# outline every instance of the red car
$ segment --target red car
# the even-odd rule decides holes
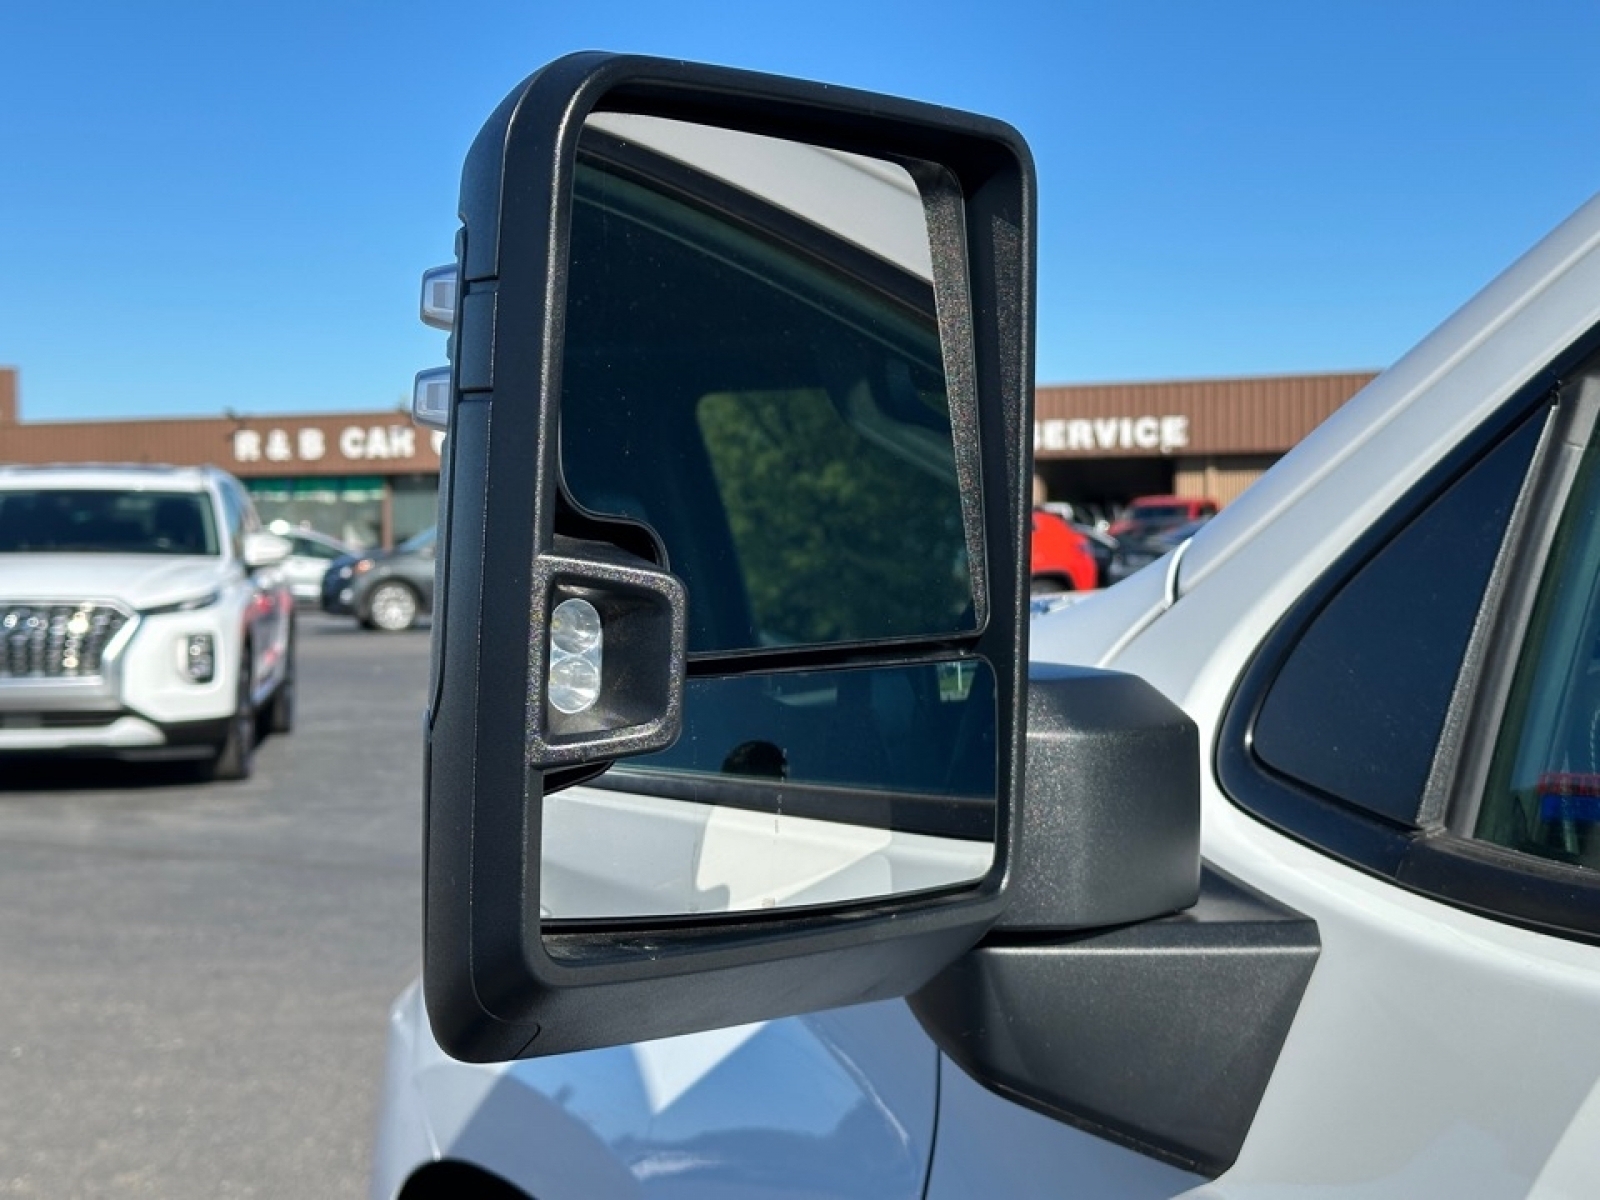
[[[1153,495],[1134,498],[1107,530],[1112,536],[1141,535],[1186,524],[1214,516],[1218,510],[1218,504],[1212,499],[1171,495]]]
[[[1098,586],[1098,568],[1089,547],[1088,539],[1057,514],[1036,508],[1033,512],[1031,543],[1031,590],[1033,594],[1077,590],[1091,590]]]

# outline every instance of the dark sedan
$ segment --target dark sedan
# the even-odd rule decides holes
[[[434,561],[436,530],[431,527],[390,550],[348,555],[333,561],[323,579],[320,606],[327,613],[354,616],[364,627],[393,633],[412,627],[421,616],[431,613],[434,587]]]
[[[1120,538],[1109,565],[1108,578],[1110,582],[1117,582],[1162,557],[1189,539],[1209,520],[1210,516],[1174,527],[1160,528],[1141,534],[1126,534]]]

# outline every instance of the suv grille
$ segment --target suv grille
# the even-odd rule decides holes
[[[107,645],[131,620],[130,614],[110,605],[90,602],[71,604],[23,604],[0,601],[0,679],[52,679],[87,678],[99,676]]]

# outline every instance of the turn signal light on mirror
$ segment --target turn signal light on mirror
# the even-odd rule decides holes
[[[411,410],[412,419],[416,424],[432,429],[443,430],[447,429],[451,386],[451,367],[440,367],[419,372],[415,379]]]
[[[450,332],[454,325],[459,293],[459,269],[455,263],[426,270],[422,278],[420,317],[425,325]],[[411,407],[412,421],[426,428],[441,430],[447,429],[451,386],[451,368],[443,367],[423,371],[416,376]]]
[[[454,264],[427,269],[423,274],[420,316],[424,324],[447,331],[452,330],[457,305],[459,273],[458,267]]]

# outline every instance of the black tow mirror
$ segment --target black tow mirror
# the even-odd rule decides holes
[[[422,316],[452,330],[452,368],[418,377],[418,418],[447,429],[427,767],[425,982],[429,1014],[442,1047],[463,1059],[510,1058],[651,1038],[911,992],[980,938],[1001,914],[1013,863],[1025,692],[1034,216],[1032,166],[1020,137],[998,122],[898,100],[728,70],[588,53],[549,64],[507,98],[474,143],[463,177],[457,267],[429,275]]]

